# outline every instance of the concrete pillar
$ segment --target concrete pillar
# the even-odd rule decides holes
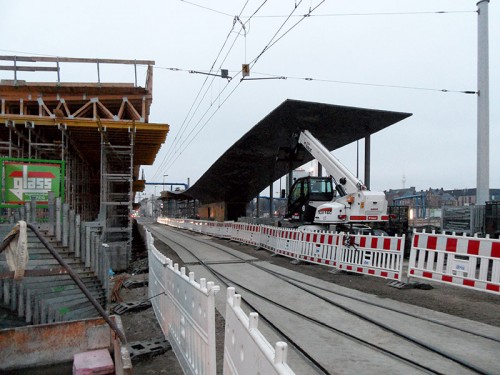
[[[85,237],[85,265],[86,267],[90,267],[90,262],[91,242],[91,230],[90,226],[86,226]]]
[[[75,257],[80,258],[80,250],[81,246],[80,242],[81,226],[81,218],[79,214],[78,213],[75,217],[75,229],[74,234],[75,232],[75,236],[74,245],[75,243],[74,249],[75,253]]]
[[[62,213],[63,218],[62,221],[62,245],[64,246],[68,246],[69,240],[69,205],[66,203],[63,204]]]
[[[62,238],[61,217],[62,207],[62,202],[61,197],[57,197],[59,198],[56,198],[56,210],[55,214],[56,228],[56,240],[61,242]]]
[[[36,226],[37,220],[37,213],[36,209],[37,205],[36,199],[35,197],[31,197],[30,212],[31,219],[31,223],[35,224]]]
[[[68,243],[70,251],[74,251],[75,239],[75,211],[76,210],[73,209],[69,210],[69,221],[68,226],[69,230],[68,235],[69,239]]]
[[[48,230],[48,235],[50,236],[54,236],[55,232],[55,194],[53,191],[49,191],[48,194],[48,221],[49,225]]]
[[[31,202],[26,202],[24,206],[25,208],[25,219],[27,223],[32,223],[31,210]]]

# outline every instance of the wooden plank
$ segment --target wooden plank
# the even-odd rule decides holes
[[[74,117],[78,117],[79,113],[80,114],[89,107],[92,103],[93,102],[88,101],[88,102],[75,112],[73,114]]]
[[[83,58],[56,57],[50,57],[28,56],[14,56],[0,56],[0,60],[8,61],[31,62],[51,62],[84,63],[88,63],[121,64],[131,65],[135,64],[140,65],[155,65],[155,60],[139,60],[105,59]]]
[[[57,71],[60,70],[56,67],[40,67],[20,66],[15,66],[17,67],[11,66],[0,66],[0,70],[9,71],[28,71],[32,72],[37,71]]]
[[[128,109],[132,118],[135,120],[140,120],[140,116],[138,112],[134,107],[128,100],[126,103],[126,106]]]
[[[126,102],[127,101],[123,100],[122,101],[117,117],[118,116],[119,119],[122,119],[123,113],[125,108],[125,104]]]
[[[69,109],[67,105],[65,100],[61,100],[61,103],[63,103],[64,108],[66,112],[66,116],[70,116],[71,114]]]
[[[106,108],[104,104],[99,101],[98,100],[97,104],[100,109],[105,113],[106,117],[106,118],[113,119],[114,117],[114,116],[111,111],[107,108]]]
[[[0,115],[0,123],[2,123],[6,120],[14,120],[17,122],[33,121],[36,126],[56,126],[61,123],[66,124],[68,128],[72,127],[93,129],[97,128],[96,120],[89,118],[67,119],[65,118],[64,120],[46,117],[39,117],[36,115],[28,115],[22,116],[9,114]],[[169,125],[164,123],[144,123],[135,121],[137,132],[143,131],[168,132],[169,128]],[[124,127],[128,128],[135,120],[119,120],[101,119],[102,125],[109,129],[124,129]],[[90,102],[85,105],[88,106],[93,103]]]

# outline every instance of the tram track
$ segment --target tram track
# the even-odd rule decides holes
[[[239,288],[277,307],[348,339],[420,370],[424,372],[437,374],[442,373],[430,367],[363,339],[343,330],[339,329],[319,320],[303,314],[266,297],[235,281],[230,279],[219,272],[213,266],[223,264],[236,264],[245,263],[250,265],[299,289],[301,293],[306,293],[320,299],[328,304],[375,326],[427,351],[431,352],[447,360],[455,363],[475,373],[484,374],[489,372],[469,362],[452,355],[399,331],[364,314],[347,307],[329,298],[312,291],[304,286],[349,299],[410,317],[418,319],[467,334],[494,341],[499,342],[496,338],[483,335],[420,316],[395,309],[324,288],[294,278],[269,269],[260,265],[258,261],[241,258],[233,253],[239,250],[229,251],[220,246],[204,239],[170,228],[175,233],[208,246],[225,253],[237,259],[220,262],[203,261],[184,245],[162,234],[159,230],[149,227],[157,237],[166,239],[166,243],[170,242],[181,248],[198,261],[185,263],[202,266],[220,280],[223,284]],[[251,309],[255,311],[284,338],[299,352],[318,369],[324,373],[329,373],[303,349],[295,342],[259,312],[256,307],[248,305]]]

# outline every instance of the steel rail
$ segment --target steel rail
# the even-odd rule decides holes
[[[405,334],[382,323],[376,321],[363,314],[359,313],[340,305],[329,299],[303,288],[288,280],[286,280],[287,276],[281,277],[277,276],[274,272],[258,265],[252,262],[248,263],[302,290],[335,306],[375,325],[423,348],[439,355],[480,374],[488,374],[486,371],[468,362],[451,355],[418,340],[412,338]],[[294,311],[252,291],[230,280],[234,284],[263,299],[273,304],[312,321],[316,320]],[[384,352],[431,372],[436,373],[436,371],[415,362],[402,357],[370,343],[365,344],[375,347]],[[207,264],[200,259],[184,246],[170,239],[168,240],[182,247],[194,257],[200,261],[201,265],[209,269],[215,274],[220,274]],[[189,236],[193,239],[222,251],[238,259],[242,259],[228,251],[202,240]],[[322,322],[317,321],[318,324],[323,325],[326,327],[359,341],[364,343],[364,340],[360,339],[345,332],[340,331],[333,327],[331,327]],[[485,336],[475,334],[471,332],[461,330],[464,332],[483,337]],[[396,312],[410,316],[412,315],[395,310]],[[446,326],[449,328],[460,330],[454,327]],[[496,341],[498,341],[489,337],[484,337]],[[438,321],[432,323],[441,324]],[[384,308],[383,306],[377,305],[376,306]],[[361,300],[361,302],[368,302]]]

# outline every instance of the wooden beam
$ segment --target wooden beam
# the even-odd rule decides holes
[[[95,120],[89,118],[67,119],[65,118],[64,120],[47,117],[41,117],[34,115],[28,115],[22,116],[10,114],[0,115],[0,123],[4,123],[5,120],[13,120],[20,123],[24,123],[26,121],[33,121],[36,126],[56,126],[62,122],[67,125],[68,128],[73,127],[89,128],[90,129],[98,127]],[[169,128],[169,124],[135,122],[136,129],[139,133],[142,130],[165,132],[168,132]],[[102,125],[109,129],[121,129],[130,127],[134,122],[133,120],[119,120],[101,119]],[[85,105],[93,104],[89,102]]]
[[[127,110],[128,109],[131,116],[134,120],[140,120],[141,117],[139,113],[138,112],[128,100],[126,103]]]
[[[92,103],[93,102],[89,101],[88,102],[75,112],[73,114],[74,117],[78,117],[78,115],[79,115],[85,111]]]
[[[125,107],[126,100],[124,99],[123,99],[117,116],[118,116],[119,119],[122,119],[123,114]]]
[[[114,116],[111,111],[108,110],[104,105],[104,104],[99,101],[98,100],[97,105],[102,111],[103,111],[106,116],[106,118],[113,119],[114,117]]]
[[[131,65],[135,64],[140,65],[155,65],[155,60],[133,60],[111,59],[80,58],[58,57],[50,57],[28,56],[0,56],[0,60],[9,61],[36,62],[56,62],[77,63],[88,63],[121,64]]]
[[[31,72],[38,71],[57,71],[60,69],[56,67],[44,67],[16,66],[0,66],[0,70],[7,71],[27,71]]]

